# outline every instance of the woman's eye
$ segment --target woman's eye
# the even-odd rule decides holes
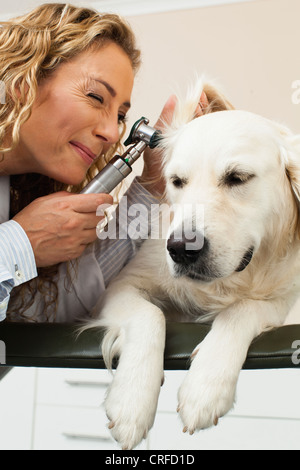
[[[95,94],[91,93],[87,95],[92,98],[93,98],[102,104],[104,103],[104,101],[103,97],[99,96],[101,95],[97,95]]]
[[[99,103],[104,104],[104,100],[102,96],[93,93],[89,93],[88,96],[89,97],[94,99],[98,101]],[[121,123],[125,123],[127,119],[127,116],[123,114],[120,113],[118,116],[118,123],[121,124]]]
[[[120,114],[118,116],[118,121],[121,125],[121,123],[125,123],[127,119],[126,115]]]

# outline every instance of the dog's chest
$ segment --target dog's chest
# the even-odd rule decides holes
[[[166,283],[167,278],[153,289],[151,293],[151,301],[162,309],[168,319],[176,321],[200,321],[204,316],[207,317],[214,314],[209,306],[210,302],[208,302],[206,297],[200,289],[197,289],[184,279],[175,279],[170,277]]]

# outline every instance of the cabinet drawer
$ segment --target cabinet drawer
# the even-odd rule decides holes
[[[107,427],[108,420],[103,409],[67,407],[65,406],[61,407],[49,405],[38,405],[36,411],[35,427],[34,446],[34,450],[121,450],[118,444],[113,440]],[[145,441],[139,448],[140,449],[145,449]]]
[[[300,386],[300,369],[281,369],[279,370],[245,370],[241,371],[238,382],[235,406],[230,415],[234,416],[275,417],[283,418],[300,419],[300,406],[295,406],[298,402]],[[165,382],[161,390],[158,408],[159,411],[168,412],[175,412],[178,405],[177,400],[177,392],[188,371],[167,371],[165,374]]]
[[[69,405],[67,406],[93,406],[97,407],[103,403],[107,388],[112,379],[111,375],[108,371],[104,370],[68,369],[38,369],[37,404]]]
[[[118,448],[113,441],[106,426],[107,419],[102,409],[51,406],[47,405],[38,405],[36,411],[34,449],[39,450],[50,449],[54,450],[59,449],[111,449]]]
[[[298,406],[298,401],[300,385],[300,369],[280,369],[278,370],[245,370],[241,372],[237,390],[236,403],[231,415],[238,416],[238,415],[260,417],[300,419],[300,406]]]
[[[35,382],[35,369],[31,368],[13,368],[0,382],[0,395],[1,399],[0,406],[0,450],[29,450],[31,445],[32,419],[34,408],[34,402],[33,402]]]
[[[299,450],[300,420],[256,418],[244,417],[225,417],[219,420],[218,426],[210,429],[197,432],[192,436],[182,433],[183,427],[179,417],[171,413],[158,413],[154,427],[150,433],[149,440],[150,449],[163,450],[234,450]]]

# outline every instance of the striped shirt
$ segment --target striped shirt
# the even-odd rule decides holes
[[[58,280],[59,299],[55,321],[65,322],[78,320],[89,316],[91,310],[97,302],[110,280],[115,277],[129,260],[134,256],[138,243],[127,235],[128,225],[134,217],[127,216],[126,221],[121,222],[127,226],[123,228],[117,211],[115,218],[117,232],[115,237],[98,240],[86,249],[84,253],[78,260],[78,266],[74,269],[74,273],[70,273],[70,266],[66,263],[60,264]],[[0,176],[0,321],[5,319],[11,292],[13,288],[36,277],[37,273],[34,254],[28,238],[21,226],[13,220],[8,221],[9,215],[9,177]],[[140,184],[136,178],[125,195],[127,206],[130,207],[134,204],[141,204],[146,210],[139,217],[139,235],[147,239],[148,223],[147,211],[150,211],[151,204],[157,204],[157,200]],[[34,304],[28,311],[28,319],[35,317],[35,321],[46,321],[43,309],[44,301],[37,294]],[[65,283],[67,271],[73,279],[72,285],[66,288]],[[125,236],[119,236],[122,231]],[[124,198],[120,202],[120,207]]]

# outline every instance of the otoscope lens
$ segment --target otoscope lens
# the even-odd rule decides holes
[[[162,135],[161,131],[157,130],[152,136],[150,140],[149,147],[152,149],[160,145],[160,143],[162,139]]]

